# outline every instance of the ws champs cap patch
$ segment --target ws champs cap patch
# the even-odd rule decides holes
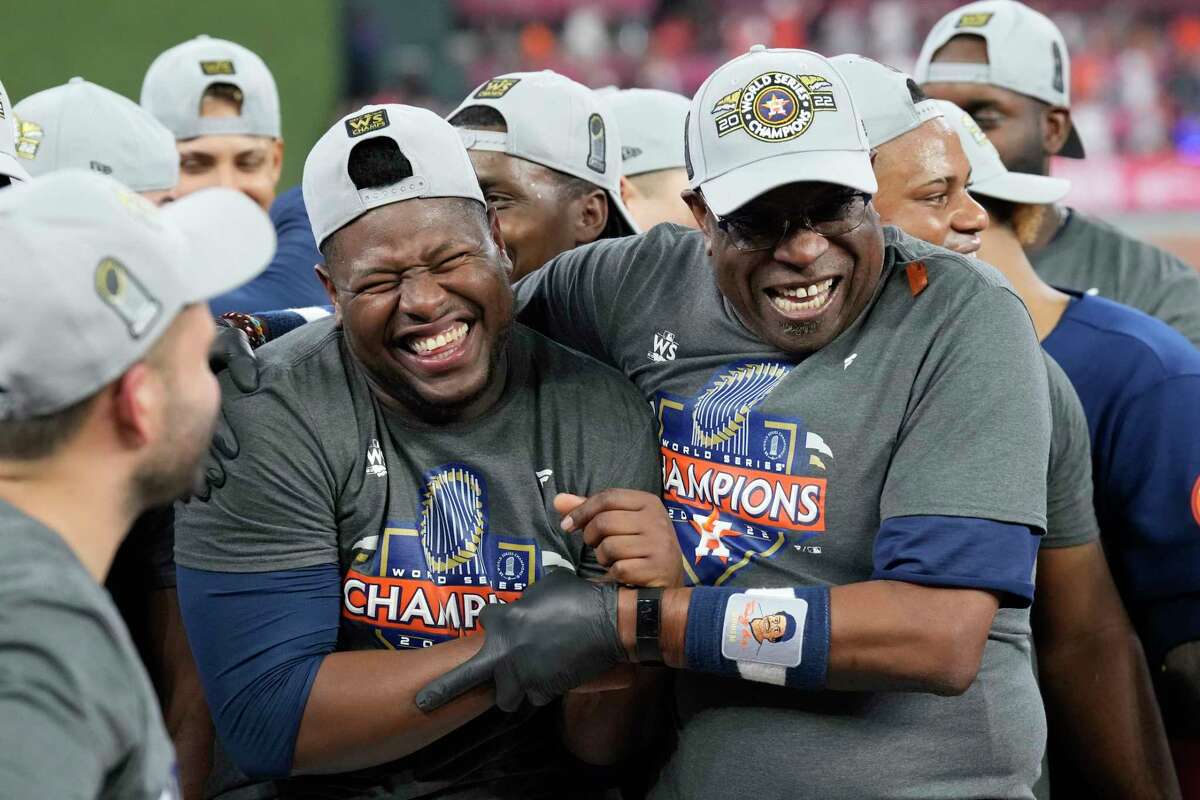
[[[230,75],[237,74],[232,60],[226,59],[220,60],[209,60],[201,61],[200,65],[202,73],[209,76],[218,75]]]
[[[345,126],[348,136],[353,138],[388,127],[390,123],[386,109],[380,108],[345,119]]]

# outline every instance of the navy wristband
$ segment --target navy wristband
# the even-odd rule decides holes
[[[821,689],[825,687],[830,639],[829,592],[828,587],[809,587],[790,589],[734,589],[723,587],[697,587],[692,590],[685,641],[685,655],[689,669],[807,690]]]

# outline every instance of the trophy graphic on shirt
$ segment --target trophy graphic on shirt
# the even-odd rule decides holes
[[[717,451],[748,455],[749,447],[747,420],[752,409],[769,394],[789,373],[789,368],[781,364],[766,362],[757,362],[740,366],[722,375],[697,399],[693,413],[692,444]]]
[[[419,534],[429,569],[434,572],[454,575],[485,574],[480,551],[486,524],[480,479],[470,470],[460,465],[448,465],[428,476],[423,493]]]

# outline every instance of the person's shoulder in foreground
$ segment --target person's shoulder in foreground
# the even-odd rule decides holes
[[[1030,260],[1045,281],[1069,289],[1098,294],[1151,315],[1179,331],[1196,346],[1200,346],[1200,271],[1165,250],[1126,234],[1104,220],[1071,209],[1067,220],[1057,234],[1044,248],[1030,253]]]
[[[20,787],[38,787],[42,797],[92,797],[86,787],[106,786],[103,797],[157,799],[170,788],[163,782],[174,768],[175,756],[168,740],[159,734],[161,724],[154,694],[133,645],[110,598],[93,580],[59,537],[37,521],[0,500],[0,652],[4,653],[0,682],[0,729],[5,745],[0,751],[0,770],[6,794]],[[56,761],[69,756],[71,769],[58,769]],[[54,586],[52,597],[46,594],[47,586]]]

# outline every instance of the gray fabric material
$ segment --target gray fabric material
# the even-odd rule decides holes
[[[0,791],[5,797],[88,798],[160,800],[177,796],[174,750],[164,728],[155,694],[116,608],[57,533],[0,500],[0,742]]]
[[[701,233],[662,224],[641,237],[597,243],[561,255],[517,286],[522,321],[622,369],[664,416],[663,454],[669,460],[689,443],[672,439],[672,417],[702,391],[713,392],[734,362],[772,363],[788,373],[746,411],[743,426],[772,435],[765,422],[798,426],[792,440],[801,456],[786,468],[793,481],[824,481],[823,531],[787,535],[788,543],[708,582],[750,587],[853,583],[870,579],[875,536],[882,519],[908,514],[982,517],[1044,529],[1050,420],[1046,368],[1025,308],[996,270],[886,229],[885,265],[879,289],[860,317],[832,343],[798,362],[770,349],[741,326],[718,292]],[[966,694],[953,699],[913,693],[806,693],[688,673],[677,675],[680,743],[652,796],[662,798],[775,797],[1029,798],[1045,745],[1045,718],[1031,666],[1029,610],[1003,608],[996,614],[978,677]],[[904,265],[920,260],[927,266],[929,286],[915,299],[908,288]],[[698,537],[686,538],[686,524],[677,530],[686,557]],[[730,769],[743,751],[751,766]],[[697,552],[697,570],[712,559]],[[673,348],[655,347],[668,333]]]
[[[1136,308],[1161,320],[1182,333],[1195,345],[1200,347],[1200,273],[1190,265],[1161,249],[1128,236],[1103,221],[1071,209],[1068,221],[1045,247],[1029,254],[1030,260],[1041,278],[1052,285],[1084,292],[1095,289],[1100,296]]]
[[[1043,352],[1046,364],[1050,397],[1052,428],[1047,485],[1047,528],[1041,544],[1044,549],[1084,545],[1099,538],[1099,527],[1093,502],[1093,484],[1091,466],[1090,436],[1081,402],[1066,374],[1053,358]]]
[[[478,497],[483,527],[477,562],[441,572],[453,586],[464,574],[485,577],[483,593],[508,601],[518,596],[534,563],[547,567],[547,557],[591,577],[603,572],[580,534],[563,534],[551,501],[558,491],[589,495],[611,486],[660,492],[660,471],[647,404],[618,374],[523,327],[514,325],[509,345],[507,383],[498,404],[473,422],[430,427],[399,419],[375,399],[330,317],[310,324],[258,350],[263,368],[260,390],[244,395],[227,384],[223,409],[241,444],[240,457],[224,463],[229,479],[209,500],[178,507],[175,559],[184,567],[230,572],[279,570],[338,563],[346,582],[338,647],[343,650],[420,647],[419,616],[402,618],[419,587],[436,618],[442,596],[427,584],[434,558],[445,555],[438,538],[440,516],[424,506],[434,495],[432,475],[451,493],[478,480],[479,488],[464,506],[473,526],[472,501]],[[453,796],[531,797],[554,796],[566,776],[552,709],[506,716],[495,709],[409,757],[365,771],[280,781],[280,796],[357,796],[386,791],[388,797]],[[368,620],[356,608],[368,607],[349,582],[379,583],[381,598],[395,585],[403,603],[375,606],[392,624]],[[473,631],[463,599],[461,622],[444,628]]]

